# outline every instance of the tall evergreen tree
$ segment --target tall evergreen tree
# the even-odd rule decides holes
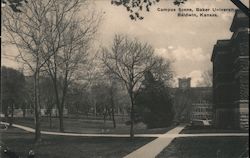
[[[166,127],[170,126],[172,122],[174,117],[174,113],[172,99],[169,93],[168,89],[161,80],[156,80],[151,72],[147,72],[145,75],[145,78],[140,89],[139,90],[136,99],[136,110],[138,114],[142,120],[148,127],[149,128],[153,128]]]

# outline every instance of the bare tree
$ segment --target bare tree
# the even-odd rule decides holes
[[[11,44],[13,44],[18,48],[19,52],[19,57],[23,63],[27,65],[29,69],[32,74],[33,78],[34,89],[33,90],[34,94],[35,128],[36,129],[35,136],[35,140],[38,141],[41,139],[40,128],[40,116],[39,93],[38,89],[39,85],[39,79],[41,70],[44,65],[51,56],[50,52],[44,53],[42,44],[44,40],[46,35],[44,33],[47,27],[44,22],[46,17],[49,13],[52,5],[51,0],[47,0],[41,1],[32,0],[23,7],[21,13],[17,13],[12,11],[9,7],[5,8],[3,12],[5,17],[4,20],[4,26],[11,40]]]
[[[156,56],[155,58],[154,56],[155,63],[151,70],[150,71],[153,75],[156,80],[159,81],[163,81],[164,83],[167,87],[171,87],[174,80],[173,81],[174,73],[172,70],[172,65],[171,65],[173,61],[169,60],[171,59],[166,59],[162,57],[158,56]]]
[[[93,110],[92,111],[95,116],[97,115],[97,101],[95,95],[94,87],[102,82],[108,78],[103,78],[105,77],[104,74],[105,71],[100,63],[100,61],[97,56],[97,54],[96,54],[92,56],[89,56],[89,58],[86,65],[84,67],[83,71],[81,71],[77,74],[81,76],[79,76],[79,79],[85,81],[87,84],[86,90],[87,90],[89,95],[88,100],[88,101],[91,106]]]
[[[115,87],[116,89],[116,84],[115,80],[111,78],[110,81],[111,79],[110,83],[111,81],[110,85],[111,84],[109,91],[110,98],[111,110],[112,119],[113,123],[113,127],[116,128],[115,113],[115,95],[116,91]]]
[[[46,114],[49,118],[49,125],[51,129],[52,127],[52,109],[54,108],[55,102],[55,97],[53,89],[53,84],[49,77],[45,76],[47,77],[42,78],[41,81],[39,89],[41,94],[40,97],[41,95],[41,104],[43,104],[46,109]]]
[[[139,88],[141,80],[146,72],[150,70],[155,66],[156,62],[154,56],[154,50],[150,45],[142,43],[135,39],[131,40],[127,36],[119,35],[115,35],[111,49],[103,48],[102,51],[103,53],[102,60],[104,64],[109,70],[112,73],[121,80],[124,84],[126,88],[129,95],[131,104],[130,115],[131,122],[130,133],[131,138],[135,137],[134,136],[134,129],[133,131],[135,116],[134,112],[135,100],[135,91]]]
[[[78,0],[64,0],[60,1],[52,0],[54,10],[53,11],[50,16],[46,18],[47,28],[46,33],[46,41],[44,42],[47,52],[52,52],[53,56],[46,62],[47,70],[53,82],[55,93],[56,103],[59,113],[60,131],[64,132],[63,119],[63,115],[65,100],[70,82],[74,79],[76,71],[85,63],[87,58],[89,46],[92,39],[97,30],[99,22],[99,18],[95,12],[89,13],[90,17],[85,16],[79,17],[76,16],[79,12],[82,3]]]
[[[106,71],[106,72],[105,76],[107,81],[108,81],[107,86],[108,84],[107,88],[108,102],[109,106],[108,106],[111,116],[113,124],[113,127],[116,128],[115,111],[116,106],[117,108],[116,104],[115,100],[116,100],[118,94],[117,93],[118,89],[117,91],[118,82],[117,84],[118,81],[116,77],[111,73],[108,72],[110,71]]]

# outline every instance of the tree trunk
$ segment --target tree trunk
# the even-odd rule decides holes
[[[35,118],[35,142],[41,141],[40,125],[40,118],[39,113],[40,115],[39,106],[39,100],[38,91],[39,79],[38,81],[39,74],[37,71],[34,75],[34,102],[35,100],[34,104]]]
[[[64,132],[64,123],[63,125],[64,115],[63,117],[64,113],[64,106],[65,98],[67,94],[68,86],[67,77],[68,73],[66,72],[64,80],[64,82],[62,94],[61,103],[59,107],[59,114],[60,128],[60,132]]]
[[[60,132],[64,132],[64,128],[63,119],[63,109],[61,106],[59,109],[59,122],[60,128],[59,126]]]
[[[40,120],[39,115],[36,109],[35,112],[36,110],[35,115],[35,142],[37,142],[41,141],[40,125]]]
[[[109,120],[112,120],[112,116],[110,107],[107,107],[107,114],[109,118]]]
[[[6,111],[4,115],[5,115],[5,120],[7,123],[9,119],[9,115],[7,111]]]
[[[76,114],[77,116],[75,117],[79,118],[79,107],[77,103],[76,106]]]
[[[14,106],[15,105],[11,104],[11,116],[10,125],[11,127],[13,123],[14,113]]]
[[[53,79],[54,90],[55,90],[56,103],[58,111],[59,119],[59,128],[60,132],[64,132],[63,121],[63,110],[61,105],[63,104],[61,102],[60,104],[59,94],[57,84],[57,76],[55,72],[54,76],[55,75],[54,77],[51,75]]]
[[[112,112],[111,116],[112,114],[113,127],[116,128],[115,114],[114,106],[113,99],[112,100],[111,107],[112,105],[111,114]]]
[[[96,102],[94,102],[94,114],[95,118],[97,115],[97,111]]]
[[[60,128],[60,132],[64,132],[64,125],[63,120],[64,122],[64,118],[63,114],[64,110],[63,104],[64,104],[62,99],[61,106],[60,104],[58,111],[59,109],[59,123],[60,127],[58,128]]]
[[[50,130],[52,127],[52,118],[51,114],[52,116],[52,111],[50,110],[49,114],[49,118]]]
[[[111,87],[110,94],[111,108],[111,112],[113,124],[113,127],[116,128],[115,114],[115,110],[114,107],[115,109],[114,102],[114,89],[113,91],[114,87],[114,84],[113,86],[114,82],[112,82]]]
[[[105,108],[104,111],[103,116],[104,124],[105,126],[106,120],[106,115],[107,113]]]
[[[134,104],[132,103],[131,107],[131,111],[130,116],[131,120],[130,133],[130,137],[133,138],[134,138]]]
[[[23,109],[23,118],[27,117],[26,116],[26,109],[27,108]]]
[[[112,113],[113,126],[115,128],[116,128],[116,124],[115,117],[114,113]]]
[[[132,90],[129,91],[129,92],[131,103],[130,119],[131,123],[130,121],[131,124],[130,125],[130,138],[134,138],[134,96],[132,95],[134,95]]]

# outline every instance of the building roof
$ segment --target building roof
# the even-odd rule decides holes
[[[211,61],[215,61],[214,60],[216,56],[219,52],[221,50],[228,50],[230,47],[231,40],[218,40],[216,44],[214,46],[211,58]]]
[[[236,12],[234,16],[233,21],[230,28],[230,31],[233,32],[237,31],[239,28],[249,28],[249,18],[240,10],[236,10]]]
[[[235,32],[240,28],[249,28],[249,19],[242,11],[238,10],[236,10],[232,23],[230,28],[231,32]],[[230,47],[231,40],[218,40],[216,44],[214,46],[212,55],[211,59],[212,63],[216,57],[216,56],[220,51],[221,50],[225,50],[230,48],[229,45]]]

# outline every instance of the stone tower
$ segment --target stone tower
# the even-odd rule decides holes
[[[191,87],[191,78],[178,78],[178,87],[181,89],[187,89]]]

